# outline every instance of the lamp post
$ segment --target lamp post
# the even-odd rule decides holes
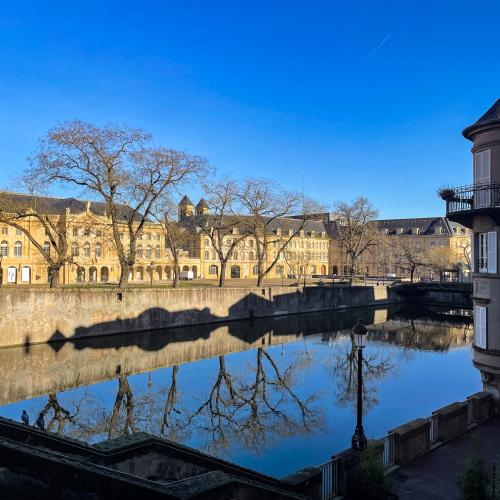
[[[362,422],[362,392],[363,388],[362,373],[363,349],[365,344],[367,329],[359,319],[352,330],[354,337],[358,355],[357,378],[357,422],[355,431],[352,437],[352,449],[358,451],[364,451],[367,447],[367,439],[364,433]]]

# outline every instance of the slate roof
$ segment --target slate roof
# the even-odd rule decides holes
[[[378,220],[373,222],[379,231],[384,232],[389,235],[417,234],[417,230],[419,235],[440,235],[465,234],[465,227],[457,223],[451,221],[444,217],[430,217],[428,218],[416,218],[394,219]],[[342,227],[331,216],[327,225],[328,234],[333,238],[338,237]]]
[[[196,206],[196,208],[200,208],[209,209],[209,207],[207,203],[204,198],[201,198]]]
[[[473,140],[473,136],[475,132],[484,127],[487,127],[493,125],[500,125],[500,99],[497,99],[495,103],[473,124],[464,129],[462,133],[466,139]]]
[[[190,230],[198,232],[200,227],[206,227],[216,216],[209,214],[197,215],[183,217],[180,221],[180,224]],[[283,236],[289,230],[295,231],[299,229],[302,223],[299,219],[286,217],[273,220],[268,226],[268,230],[275,233],[277,229],[281,229]],[[308,220],[303,228],[306,234],[310,235],[313,230],[317,236],[321,236],[321,232],[327,232],[325,226],[321,221],[313,220]],[[228,215],[224,217],[228,227],[233,225],[238,228],[243,232],[245,224],[244,219],[250,220],[250,216],[237,215],[233,216]]]
[[[107,213],[106,204],[102,202],[88,201],[84,201],[73,198],[60,198],[41,196],[33,196],[28,194],[16,193],[2,193],[3,203],[9,204],[11,202],[16,210],[23,209],[25,210],[31,208],[37,212],[49,215],[63,215],[68,207],[73,214],[86,212],[87,203],[90,203],[90,211],[96,215],[101,216]],[[118,217],[125,220],[127,216],[133,210],[125,204],[118,204]],[[140,217],[136,216],[136,220]]]
[[[179,205],[189,205],[194,206],[193,202],[190,199],[187,195],[184,195],[180,202],[179,201]]]

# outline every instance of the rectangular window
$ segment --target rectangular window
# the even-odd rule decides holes
[[[21,229],[17,228],[16,229],[16,235],[18,235],[18,236],[22,234],[22,233]]]
[[[474,319],[475,341],[475,346],[486,349],[487,347],[487,308],[483,306],[476,306],[474,312]]]
[[[478,269],[480,273],[497,273],[497,233],[494,231],[491,232],[478,234]]]
[[[74,237],[78,236],[78,230],[77,228],[73,228],[72,233]]]
[[[2,235],[7,235],[8,233],[8,227],[2,227]]]
[[[90,237],[90,228],[85,228],[84,231],[84,235],[88,237],[89,235]]]
[[[488,272],[488,233],[479,233],[478,238],[478,268],[479,272],[483,272],[484,273]]]

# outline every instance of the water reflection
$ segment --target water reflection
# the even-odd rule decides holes
[[[351,329],[357,318],[362,318],[369,330],[363,363],[364,399],[368,437],[382,436],[388,428],[431,411],[436,401],[450,402],[455,393],[464,397],[480,388],[479,376],[471,366],[469,345],[472,333],[471,316],[458,311],[398,309],[385,310],[371,309],[285,317],[196,328],[140,333],[127,340],[119,337],[85,340],[53,346],[34,346],[28,354],[22,349],[7,349],[0,353],[0,369],[19,374],[17,380],[3,376],[0,414],[19,420],[23,409],[27,409],[32,423],[41,415],[48,430],[92,442],[142,431],[153,433],[277,475],[322,461],[349,442],[352,431],[357,385],[357,361]],[[461,385],[449,383],[445,392],[436,385],[437,395],[427,386],[421,389],[417,381],[430,373],[446,384],[446,366],[462,371]],[[418,414],[413,414],[412,400],[418,403]],[[399,404],[411,393],[412,401]]]

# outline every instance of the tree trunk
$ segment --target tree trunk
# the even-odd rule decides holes
[[[129,279],[129,275],[131,268],[131,266],[127,263],[120,263],[120,276],[118,288],[122,289],[126,287],[128,285]]]
[[[179,275],[178,269],[179,271],[178,256],[176,259],[174,256],[174,261],[173,280],[173,288],[177,288],[178,287]]]
[[[262,265],[258,264],[257,283],[257,287],[262,287],[265,276],[266,273],[262,271],[261,266]]]
[[[222,261],[221,263],[221,267],[219,279],[219,287],[224,287],[225,283],[226,273],[227,262],[226,261]]]
[[[54,264],[56,265],[51,265],[48,267],[49,283],[49,288],[59,288],[60,286],[59,272],[62,266],[62,264]]]
[[[410,272],[410,281],[413,285],[414,279],[414,272],[413,268]]]

